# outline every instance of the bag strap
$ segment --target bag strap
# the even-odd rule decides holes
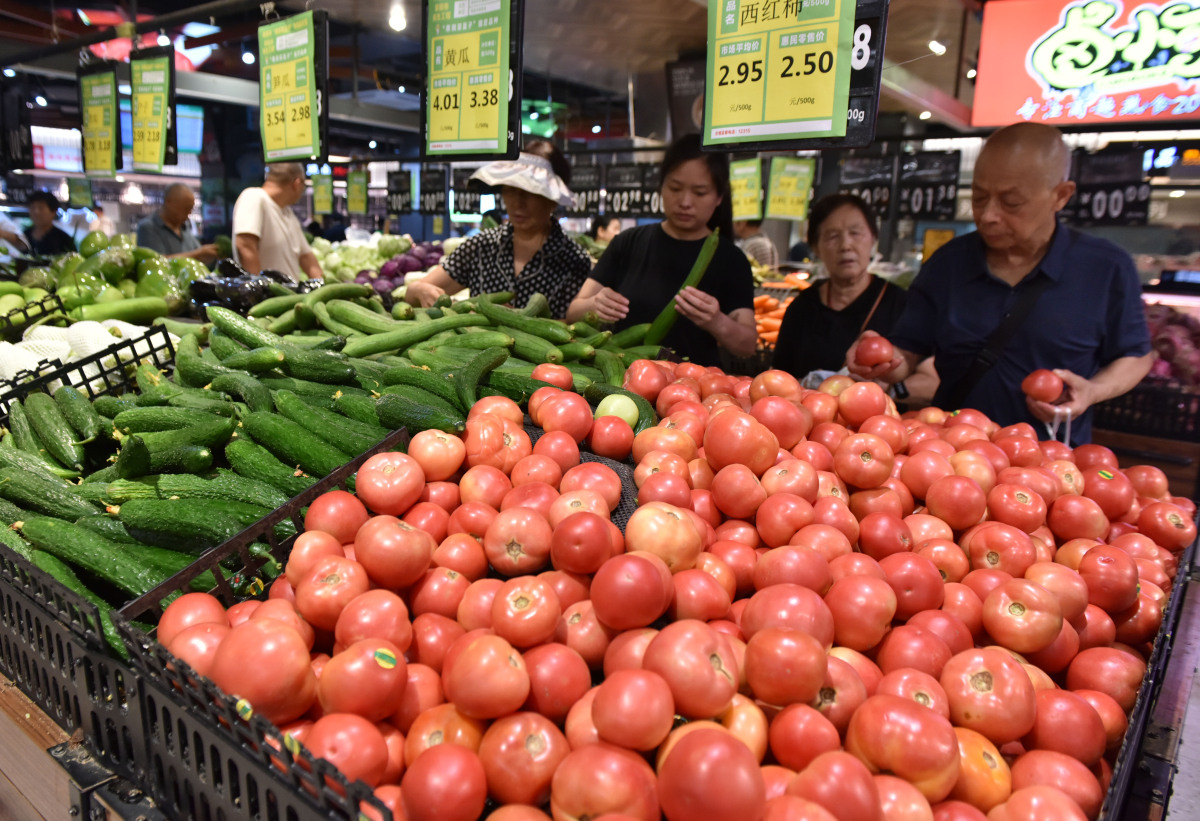
[[[866,329],[868,324],[871,320],[878,307],[887,288],[889,283],[885,280],[871,308],[861,326],[858,332],[860,336]]]
[[[945,407],[952,410],[961,408],[967,397],[983,378],[998,362],[1004,349],[1027,319],[1038,299],[1050,283],[1050,278],[1043,275],[1038,277],[1019,293],[1012,307],[1002,318],[972,362],[963,378],[946,393],[941,403]]]

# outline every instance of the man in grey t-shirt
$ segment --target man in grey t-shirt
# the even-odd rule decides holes
[[[184,257],[194,258],[205,264],[212,264],[219,256],[218,246],[212,244],[202,245],[193,233],[185,227],[187,219],[195,205],[195,196],[189,187],[182,183],[174,183],[166,189],[162,207],[152,215],[139,223],[137,230],[137,245],[155,250],[169,258]]]

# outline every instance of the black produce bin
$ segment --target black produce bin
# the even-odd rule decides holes
[[[611,511],[610,518],[623,532],[630,517],[637,509],[637,487],[635,483],[633,468],[628,464],[618,462],[581,449],[580,454],[581,463],[590,462],[602,464],[613,470],[620,477],[622,488],[621,499],[616,509]],[[536,443],[545,432],[529,419],[524,427],[532,443]]]
[[[55,294],[49,294],[38,301],[29,303],[24,306],[0,317],[0,337],[10,342],[18,341],[26,329],[35,322],[54,312],[64,312],[65,308],[60,298]]]
[[[1172,380],[1145,379],[1126,394],[1094,405],[1093,426],[1098,429],[1184,441],[1200,442],[1200,393],[1186,390],[1182,384]]]

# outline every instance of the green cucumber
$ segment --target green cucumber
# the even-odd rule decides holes
[[[427,322],[397,323],[399,327],[395,330],[354,339],[348,341],[343,351],[348,356],[357,357],[403,350],[441,331],[473,325],[489,325],[487,317],[477,314],[447,316]]]
[[[642,345],[629,348],[616,352],[626,366],[639,359],[646,359],[653,360],[661,358],[662,347],[659,345]]]
[[[65,480],[79,478],[81,471],[70,470],[62,467],[43,451],[35,454],[26,452],[15,447],[12,436],[5,436],[0,442],[0,446],[8,460],[24,469],[44,477],[53,482],[60,483],[64,487],[69,487]]]
[[[176,473],[203,474],[210,470],[213,464],[213,453],[210,447],[198,445],[184,445],[150,450],[149,474]]]
[[[294,333],[299,329],[299,326],[295,312],[295,307],[293,310],[286,312],[272,321],[269,325],[266,330],[273,335],[284,336]]]
[[[318,323],[318,319],[316,314],[312,307],[301,301],[293,307],[292,314],[296,327],[302,331],[307,331],[317,329]]]
[[[651,323],[639,323],[641,324],[632,325],[614,333],[608,342],[614,347],[623,349],[642,344],[651,326]],[[674,305],[673,299],[670,305]]]
[[[537,318],[542,317],[549,318],[551,314],[551,307],[548,299],[542,292],[535,292],[528,299],[524,307],[518,310],[524,316]]]
[[[38,549],[47,552],[108,582],[133,597],[139,597],[167,579],[170,575],[156,568],[148,567],[125,550],[125,546],[110,541],[101,536],[70,521],[41,516],[35,516],[25,520],[21,529],[22,535]]]
[[[441,344],[452,347],[465,348],[475,350],[483,350],[494,347],[512,348],[515,341],[512,336],[502,331],[496,331],[480,329],[475,332],[457,334],[446,338]]]
[[[592,345],[579,342],[573,342],[558,346],[563,358],[563,362],[573,362],[582,359],[592,359],[596,354],[596,350]]]
[[[527,404],[530,396],[538,389],[551,384],[519,374],[497,370],[490,373],[484,381],[487,386],[504,394],[524,408]]]
[[[413,307],[406,302],[401,300],[394,303],[389,315],[395,320],[402,321],[410,320],[414,318],[414,314]]]
[[[334,333],[348,338],[361,335],[361,332],[353,327],[339,322],[331,316],[328,307],[326,303],[318,303],[312,307],[317,321],[323,328]]]
[[[46,458],[45,448],[38,438],[31,425],[24,407],[19,400],[14,400],[11,404],[9,410],[8,428],[13,443],[17,449],[29,454],[38,456],[42,459]]]
[[[138,406],[134,398],[128,396],[124,397],[119,397],[108,395],[97,396],[93,401],[93,406],[99,415],[112,419],[116,417],[122,411],[134,408]]]
[[[375,400],[371,398],[352,394],[343,394],[335,399],[333,404],[335,411],[345,417],[368,425],[379,426],[379,419],[375,406]]]
[[[265,448],[253,442],[240,439],[226,445],[225,456],[230,465],[237,474],[245,478],[267,483],[290,497],[294,497],[312,485],[316,480],[297,468],[286,465]]]
[[[82,441],[92,441],[99,435],[102,425],[99,413],[95,409],[90,401],[77,389],[68,385],[63,385],[56,390],[53,397],[60,411],[70,426]]]
[[[159,494],[154,485],[147,481],[120,479],[103,486],[105,497],[113,503],[118,505],[135,498],[160,498]],[[92,487],[96,485],[85,484],[79,487]]]
[[[82,305],[70,311],[68,316],[77,321],[92,321],[119,320],[139,325],[146,325],[156,319],[167,316],[170,312],[167,302],[159,297],[134,297],[111,302]]]
[[[625,368],[617,354],[603,349],[595,352],[595,364],[603,374],[605,382],[615,387],[620,387],[623,383]]]
[[[121,637],[111,619],[112,606],[87,587],[67,564],[49,552],[38,550],[31,552],[30,559],[34,565],[54,578],[65,587],[96,607],[99,615],[100,623],[99,627],[110,647],[123,659],[128,658],[128,651]]]
[[[300,395],[313,396],[332,401],[339,393],[369,396],[370,392],[360,388],[349,385],[331,385],[295,378],[285,377],[263,376],[258,380],[271,390],[289,390]]]
[[[346,361],[348,355],[338,352],[323,350],[312,350],[294,347],[283,347],[284,357],[281,369],[287,376],[325,384],[338,385],[349,384],[354,380],[355,370]]]
[[[577,338],[578,342],[597,348],[609,342],[613,334],[611,331],[603,331],[596,334],[589,336]]]
[[[592,337],[602,332],[599,329],[584,321],[578,321],[569,325],[571,332],[578,338],[583,338]]]
[[[11,550],[29,561],[33,561],[35,552],[32,547],[13,530],[7,526],[0,529],[0,545],[7,547]]]
[[[354,283],[340,283],[336,282],[323,285],[305,295],[302,303],[310,307],[319,302],[328,302],[335,299],[341,299],[345,300],[371,296],[375,293],[372,286]]]
[[[117,430],[125,434],[165,431],[181,429],[203,421],[214,421],[216,417],[202,414],[190,408],[156,407],[137,407],[120,412],[114,419],[113,423]]]
[[[217,306],[208,306],[206,310],[209,320],[224,333],[248,348],[269,347],[280,347],[283,343],[283,339],[278,335],[268,331],[228,309]]]
[[[132,537],[118,519],[106,514],[96,514],[76,519],[75,524],[79,527],[97,534],[112,542],[120,544],[136,544],[137,540]]]
[[[245,347],[216,328],[210,335],[209,342],[209,348],[222,364],[226,358],[245,351]]]
[[[152,325],[161,325],[166,328],[169,333],[181,338],[188,335],[196,335],[200,344],[206,344],[211,333],[212,323],[202,323],[194,321],[181,320],[164,316],[153,320]]]
[[[351,420],[341,418],[332,411],[322,411],[306,404],[293,393],[286,391],[279,391],[274,394],[275,406],[283,416],[302,427],[342,452],[354,456],[361,454],[375,445],[387,435],[387,430],[377,427],[374,433],[365,433],[350,424]]]
[[[222,391],[241,398],[251,411],[261,411],[270,410],[272,403],[269,389],[254,377],[243,373],[220,374],[209,384],[212,389]]]
[[[210,363],[203,358],[194,336],[182,338],[176,350],[175,364],[176,368],[176,379],[185,387],[203,388],[219,375],[239,372],[223,365]]]
[[[45,393],[35,392],[25,398],[23,405],[30,424],[39,441],[43,444],[48,454],[64,466],[73,470],[83,470],[84,448],[52,397]]]
[[[151,450],[163,450],[189,445],[209,447],[224,445],[234,434],[237,424],[233,419],[213,416],[209,419],[203,419],[185,428],[175,430],[141,433],[140,437]]]
[[[284,352],[278,348],[272,347],[261,347],[248,350],[244,348],[226,357],[222,357],[222,365],[228,368],[244,371],[250,373],[260,373],[278,369],[284,362]]]
[[[518,356],[536,363],[548,362],[553,363],[561,363],[564,355],[555,343],[547,340],[541,336],[528,333],[520,329],[509,326],[502,326],[500,330],[514,338],[514,344],[512,350]]]
[[[118,517],[130,534],[143,543],[154,546],[178,549],[197,553],[217,546],[229,540],[247,526],[229,502],[203,504],[200,500],[131,499],[120,506]]]
[[[405,386],[405,394],[385,394],[378,399],[376,405],[379,417],[384,426],[394,430],[404,427],[412,435],[427,429],[435,429],[450,433],[461,434],[465,429],[465,419],[460,412],[450,409],[437,397],[410,386]],[[431,398],[437,400],[437,403],[419,401],[422,393]]]
[[[7,525],[11,525],[15,522],[21,520],[26,514],[23,510],[6,499],[0,498],[0,524]]]
[[[383,333],[397,329],[398,322],[388,316],[380,314],[369,308],[360,306],[346,300],[335,300],[326,303],[326,309],[331,319],[362,334]]]
[[[217,477],[208,479],[186,474],[168,474],[156,476],[148,487],[151,492],[147,495],[125,485],[138,485],[142,483],[123,483],[122,487],[115,489],[113,494],[130,493],[126,498],[157,498],[167,500],[176,498],[199,499],[220,499],[240,503],[250,502],[267,510],[273,510],[287,503],[290,497],[269,484],[243,477],[232,471],[220,471]]]
[[[479,353],[465,366],[461,370],[454,381],[460,408],[467,412],[477,402],[477,391],[479,383],[482,378],[505,362],[509,356],[508,349],[501,347],[494,347],[483,350]]]
[[[401,368],[390,368],[384,376],[382,382],[386,387],[379,393],[391,393],[390,386],[407,385],[418,387],[435,395],[454,406],[458,406],[459,396],[453,382],[427,369],[414,367]],[[461,411],[468,411],[470,407],[457,407]]]
[[[291,309],[305,298],[304,294],[288,294],[287,295],[271,297],[256,304],[248,311],[248,316],[253,318],[266,317],[276,317]]]
[[[687,287],[698,287],[708,269],[719,243],[719,229],[716,229],[706,238],[692,267],[680,288],[680,292]],[[641,342],[645,344],[660,344],[673,327],[678,316],[675,299],[671,298],[652,323]]]
[[[496,325],[508,328],[515,328],[525,333],[534,335],[554,344],[563,344],[571,341],[572,333],[564,323],[560,321],[526,316],[519,312],[488,301],[481,301],[476,306],[477,310],[489,319]]]
[[[228,399],[225,393],[212,389],[206,390],[200,395],[185,393],[170,397],[167,401],[167,407],[186,409],[211,415],[228,417],[236,415],[237,405]]]
[[[431,369],[437,372],[456,371],[466,363],[467,357],[461,355],[467,352],[463,349],[455,349],[449,348],[445,349],[446,353],[432,351],[419,348],[414,346],[408,349],[407,353],[413,364],[418,367]],[[456,352],[459,356],[454,356]]]
[[[335,447],[295,422],[276,414],[261,412],[253,412],[242,421],[247,434],[284,462],[298,465],[306,472],[321,479],[350,461],[352,456]]]

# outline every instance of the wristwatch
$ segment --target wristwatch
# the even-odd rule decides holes
[[[903,380],[892,384],[892,394],[895,399],[902,400],[909,398],[909,392]]]

